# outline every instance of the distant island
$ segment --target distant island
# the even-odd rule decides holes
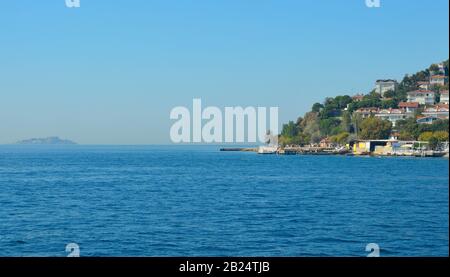
[[[64,139],[60,139],[59,137],[48,137],[46,138],[35,138],[19,141],[15,144],[26,145],[75,145],[76,143],[72,141]]]

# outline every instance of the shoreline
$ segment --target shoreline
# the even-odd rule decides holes
[[[299,147],[297,148],[278,148],[275,152],[271,153],[260,153],[258,148],[222,148],[218,151],[223,152],[253,152],[259,154],[289,155],[298,155],[321,156],[352,156],[357,157],[361,156],[376,157],[403,157],[426,158],[442,158],[449,159],[449,153],[447,152],[430,150],[426,151],[420,151],[408,153],[384,153],[382,154],[373,152],[357,153],[353,152],[350,150],[340,150],[324,148],[305,148]]]

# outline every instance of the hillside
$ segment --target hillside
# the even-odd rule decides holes
[[[395,80],[378,80],[375,89],[366,94],[348,95],[342,95],[326,98],[323,103],[315,103],[309,112],[295,121],[291,121],[283,125],[279,141],[281,145],[304,145],[317,144],[322,141],[326,141],[341,145],[355,139],[381,139],[396,138],[406,140],[419,140],[425,133],[428,140],[437,132],[439,141],[448,140],[448,90],[449,60],[438,64],[433,64],[428,68],[412,75],[406,75],[400,83]],[[393,85],[390,90],[389,85]]]

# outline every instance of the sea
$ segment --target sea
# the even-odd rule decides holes
[[[390,158],[335,156],[307,156],[261,155],[245,152],[219,152],[220,146],[44,146],[0,145],[0,257],[63,257],[73,254],[74,248],[81,257],[171,257],[175,256],[252,257],[364,257],[371,254],[371,244],[379,248],[381,257],[449,256],[449,160],[444,158]]]

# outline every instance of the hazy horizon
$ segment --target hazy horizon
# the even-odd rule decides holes
[[[18,0],[1,3],[0,15],[0,59],[2,63],[0,70],[0,144],[10,144],[24,139],[54,136],[71,140],[83,145],[170,145],[169,131],[172,122],[169,117],[170,110],[177,106],[192,107],[192,98],[201,98],[205,106],[244,106],[279,107],[279,125],[303,115],[316,102],[322,102],[326,97],[347,94],[366,93],[373,89],[375,80],[391,78],[401,80],[405,74],[412,74],[433,64],[448,59],[449,43],[448,1],[404,0],[392,1],[382,0],[382,8],[366,8],[365,0],[335,1],[254,0],[188,1],[147,0],[117,1],[95,0],[81,2],[81,7],[76,9],[66,8],[63,0],[34,1]]]

